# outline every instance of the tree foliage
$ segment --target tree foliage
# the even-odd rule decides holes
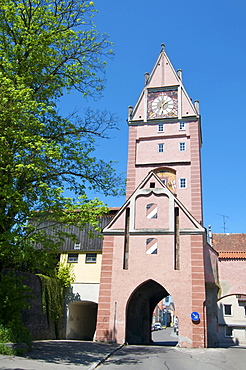
[[[30,289],[25,284],[22,277],[17,275],[14,271],[7,270],[3,273],[0,273],[0,300],[1,304],[0,317],[0,353],[5,354],[16,354],[15,350],[6,350],[6,348],[2,343],[7,343],[11,342],[16,343],[26,343],[29,347],[31,343],[31,336],[30,332],[24,325],[22,321],[21,314],[22,310],[29,307],[28,300],[32,297],[30,293]]]
[[[83,96],[98,96],[104,87],[105,58],[112,54],[111,45],[106,35],[100,34],[96,29],[92,19],[96,12],[92,0],[0,0],[0,226],[0,266],[4,266],[35,262],[33,258],[33,243],[39,242],[51,247],[43,229],[36,232],[34,223],[30,224],[28,220],[38,217],[42,219],[50,218],[68,223],[77,221],[82,228],[86,221],[96,225],[96,218],[104,213],[106,209],[98,200],[89,201],[86,197],[86,189],[94,189],[108,195],[118,195],[123,181],[114,173],[113,162],[107,163],[96,158],[93,152],[95,148],[95,140],[107,136],[107,130],[116,128],[116,118],[107,112],[95,112],[89,109],[81,118],[75,114],[65,117],[60,115],[57,106],[62,95],[70,90],[77,90]],[[78,197],[78,201],[75,205],[71,199],[64,196],[64,189],[72,190]],[[44,266],[47,262],[45,254],[36,251]]]

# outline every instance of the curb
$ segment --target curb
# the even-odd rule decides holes
[[[93,370],[105,361],[113,354],[120,349],[126,345],[124,344],[123,344],[118,347],[114,349],[108,354],[106,355],[101,359],[93,363],[88,369],[89,370]]]

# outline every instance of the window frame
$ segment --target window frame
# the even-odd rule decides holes
[[[224,332],[225,336],[226,337],[230,338],[234,337],[234,328],[231,326],[225,326],[225,334]],[[227,332],[227,330],[230,329],[231,333],[230,336]]]
[[[179,145],[179,151],[186,151],[186,143],[184,142],[180,142]]]
[[[232,304],[223,304],[223,310],[224,316],[233,316],[232,309]],[[226,307],[230,307],[230,313],[226,313]]]
[[[158,153],[163,153],[164,151],[164,143],[158,143]]]
[[[163,133],[164,131],[164,123],[159,123],[158,126],[158,133]]]
[[[91,264],[94,263],[94,264],[97,263],[97,253],[86,253],[85,259],[85,263]],[[94,256],[95,260],[92,259],[91,261],[90,258],[94,258],[90,256]]]
[[[157,219],[158,217],[158,205],[155,203],[150,203],[146,204],[145,210],[146,212],[146,218],[149,219]],[[148,213],[148,210],[153,207],[154,205],[154,210],[156,210],[155,214],[154,212],[152,217],[149,217],[150,213],[151,215],[153,211],[152,209],[152,212]]]
[[[67,258],[67,263],[78,263],[79,255],[78,253],[68,253]],[[72,260],[72,258],[75,258],[75,260]]]
[[[146,241],[146,254],[149,255],[154,255],[158,254],[158,240],[155,238],[147,238]],[[154,244],[154,245],[151,246],[153,247],[149,247],[149,245],[153,240]]]
[[[180,121],[179,124],[179,130],[181,131],[185,131],[186,129],[186,122],[182,121]]]
[[[187,178],[180,178],[179,181],[179,188],[182,189],[186,189],[187,187]],[[184,181],[184,187],[182,184]]]

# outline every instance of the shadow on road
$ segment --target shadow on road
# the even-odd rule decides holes
[[[88,366],[97,361],[118,347],[117,345],[111,344],[91,342],[80,341],[62,340],[49,340],[45,341],[39,341],[33,342],[32,351],[27,353],[23,357],[30,359],[43,361],[47,363],[60,364],[65,364],[69,365],[72,364],[79,365],[83,364]]]
[[[139,365],[143,363],[144,361],[149,359],[150,355],[157,354],[158,356],[160,352],[160,348],[153,343],[153,347],[152,345],[147,346],[145,345],[127,345],[118,351],[112,356],[110,357],[110,361],[108,362],[104,362],[103,366],[105,367],[115,365],[119,366],[120,365],[128,366],[131,365]],[[162,348],[162,353],[168,352],[168,349]]]

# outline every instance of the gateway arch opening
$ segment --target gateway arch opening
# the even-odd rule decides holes
[[[87,340],[92,342],[94,335],[96,327],[97,313],[98,304],[94,302],[90,301],[76,301],[69,304],[69,313],[67,323],[67,328],[66,339]]]
[[[127,304],[126,313],[126,342],[129,344],[152,344],[151,334],[152,315],[155,308],[158,303],[165,297],[169,296],[169,294],[163,286],[153,280],[148,280],[136,288],[130,297]]]

